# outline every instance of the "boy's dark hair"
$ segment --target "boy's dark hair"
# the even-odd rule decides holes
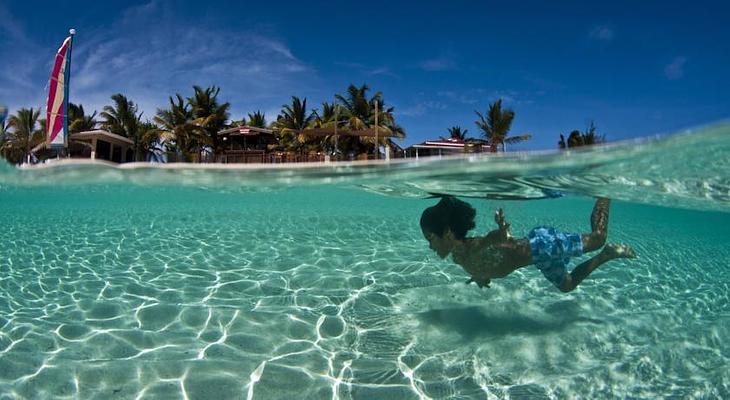
[[[423,212],[420,221],[421,229],[426,232],[431,232],[442,238],[447,229],[451,230],[456,238],[460,240],[465,238],[468,231],[475,227],[474,219],[476,214],[475,210],[471,205],[452,196],[444,196],[436,205],[428,208]]]

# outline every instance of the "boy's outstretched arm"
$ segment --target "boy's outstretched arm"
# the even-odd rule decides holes
[[[498,226],[498,231],[502,239],[509,239],[512,237],[510,229],[510,224],[506,221],[503,210],[504,209],[500,208],[495,212],[495,221]]]

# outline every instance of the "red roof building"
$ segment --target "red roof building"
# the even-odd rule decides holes
[[[466,141],[452,138],[442,138],[437,140],[428,140],[419,144],[413,145],[409,147],[405,150],[407,157],[417,158],[422,157],[440,156],[466,153],[489,152],[494,152],[495,148],[483,140],[477,139],[467,139]]]

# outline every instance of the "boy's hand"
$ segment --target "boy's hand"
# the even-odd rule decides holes
[[[510,224],[506,221],[503,210],[501,207],[495,214],[495,221],[499,228],[499,230],[502,235],[502,237],[506,239],[512,237],[510,230]]]

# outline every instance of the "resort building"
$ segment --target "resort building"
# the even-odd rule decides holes
[[[479,139],[467,139],[466,141],[452,138],[442,138],[437,140],[428,140],[419,144],[413,145],[405,149],[406,157],[413,158],[439,156],[468,153],[493,152],[497,150],[486,141]]]
[[[280,143],[271,129],[248,126],[239,126],[218,131],[222,150],[203,162],[234,163],[270,163],[339,161],[376,159],[375,155],[366,153],[358,154],[341,154],[337,156],[323,152],[297,153],[274,150]],[[71,158],[82,158],[97,159],[120,163],[135,162],[134,143],[131,139],[103,130],[93,130],[70,134],[68,142],[68,153]],[[403,149],[389,138],[380,155],[385,159],[407,157],[407,158],[436,157],[465,153],[494,152],[495,148],[483,139],[469,139],[465,141],[451,138],[426,141]],[[372,137],[375,133],[369,130],[355,131],[340,130],[337,135],[343,137],[351,136],[364,137]],[[333,131],[326,129],[308,129],[300,132],[314,137],[333,135]],[[167,157],[160,161],[165,162]]]
[[[268,129],[244,125],[221,130],[217,134],[223,144],[221,153],[216,155],[216,162],[225,163],[256,163],[273,162],[268,160],[269,156],[268,149],[270,145],[277,145],[278,141],[272,130]]]
[[[280,142],[270,129],[247,126],[241,126],[221,130],[217,134],[223,144],[219,153],[215,157],[215,162],[224,163],[275,163],[298,162],[313,162],[363,160],[381,158],[377,155],[365,153],[354,154],[356,153],[341,154],[337,151],[332,151],[332,155],[324,151],[312,152],[296,152],[275,150]],[[341,138],[350,137],[364,137],[373,138],[377,136],[390,139],[393,135],[381,130],[377,132],[373,129],[355,130],[342,129],[338,130],[323,128],[313,128],[295,132],[299,135],[304,135],[312,138],[337,137]],[[384,158],[397,157],[402,157],[404,151],[389,139],[385,147]]]
[[[134,143],[131,139],[103,130],[93,130],[74,133],[69,135],[68,146],[69,156],[72,158],[85,158],[105,160],[118,163],[131,162],[135,161],[135,157],[133,147]]]

